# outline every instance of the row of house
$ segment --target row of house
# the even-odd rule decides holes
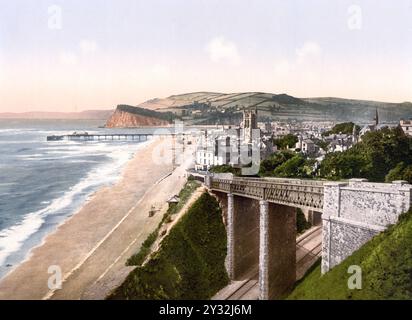
[[[271,135],[264,135],[262,130],[258,127],[257,116],[257,110],[243,111],[243,120],[240,126],[234,128],[207,130],[203,131],[198,142],[198,148],[196,152],[196,159],[195,170],[200,171],[208,171],[212,166],[229,165],[236,167],[240,167],[247,164],[252,158],[254,152],[259,152],[260,159],[265,158],[276,150],[273,144]]]
[[[251,150],[254,148],[260,152],[260,159],[264,159],[276,151],[276,146],[273,145],[273,138],[278,138],[291,133],[297,135],[298,141],[295,146],[290,146],[291,149],[322,161],[327,153],[338,152],[343,152],[349,149],[357,143],[362,140],[362,136],[368,132],[375,131],[387,126],[379,123],[379,114],[377,109],[373,124],[364,125],[358,134],[356,126],[354,126],[352,134],[345,134],[341,133],[324,136],[323,133],[331,128],[332,124],[329,122],[323,124],[304,123],[296,124],[292,126],[284,123],[257,123],[257,110],[243,112],[243,121],[238,127],[226,129],[205,130],[199,138],[196,154],[196,162],[195,169],[201,171],[208,171],[212,166],[229,165],[236,167],[242,165],[242,151],[246,150],[247,155],[251,156]],[[401,120],[399,124],[403,130],[407,135],[412,136],[412,119],[408,120]],[[324,150],[320,146],[320,141],[324,142]]]

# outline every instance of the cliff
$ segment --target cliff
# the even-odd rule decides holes
[[[169,125],[172,121],[173,116],[168,113],[162,113],[131,106],[120,105],[112,115],[106,122],[106,127],[111,128],[123,128],[134,127],[157,126],[164,126]]]

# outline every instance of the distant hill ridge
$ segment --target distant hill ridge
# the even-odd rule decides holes
[[[367,123],[372,122],[377,108],[381,119],[385,122],[397,122],[401,118],[412,118],[412,102],[395,103],[328,97],[306,98],[297,98],[284,93],[280,94],[257,92],[226,93],[206,92],[194,92],[177,95],[173,95],[169,97],[152,99],[138,105],[139,107],[160,112],[172,112],[178,114],[186,114],[186,120],[198,124],[213,124],[213,121],[217,122],[226,123],[232,119],[239,119],[236,115],[244,109],[258,108],[260,121],[271,120],[305,120],[322,121],[326,120],[339,122],[352,121],[358,123]],[[187,116],[194,111],[197,117]]]
[[[381,122],[396,123],[402,118],[412,118],[412,102],[393,103],[364,100],[348,99],[332,97],[299,98],[283,93],[279,94],[259,92],[245,92],[231,93],[203,92],[196,92],[172,95],[166,98],[155,98],[134,106],[120,104],[114,113],[112,110],[93,110],[76,113],[65,113],[35,112],[19,114],[15,113],[0,113],[0,118],[57,119],[108,119],[107,126],[124,126],[129,127],[151,125],[168,125],[176,118],[182,119],[188,124],[236,124],[240,122],[242,110],[255,108],[259,110],[259,121],[269,121],[278,120],[282,121],[299,120],[347,122],[351,121],[360,124],[372,123],[377,108]]]

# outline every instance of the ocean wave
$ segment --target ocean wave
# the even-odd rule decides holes
[[[122,145],[112,146],[99,142],[101,143],[88,144],[88,145],[76,143],[77,144],[60,144],[56,147],[52,146],[35,148],[35,149],[44,153],[29,154],[23,155],[17,155],[16,158],[31,160],[56,160],[76,158],[83,155],[104,156],[109,152],[118,149]]]
[[[43,201],[44,204],[48,204],[45,208],[27,214],[23,216],[20,222],[6,229],[0,230],[0,266],[7,262],[7,258],[14,253],[18,252],[29,238],[42,228],[48,217],[55,215],[66,217],[79,209],[84,202],[101,186],[114,184],[119,178],[122,169],[135,152],[147,143],[142,143],[132,148],[126,145],[121,148],[112,148],[107,155],[110,160],[103,164],[99,165],[90,171],[87,176],[78,183],[72,187],[61,196],[53,200],[49,204]]]
[[[18,134],[23,130],[25,130],[20,128],[18,129],[13,129],[9,128],[7,129],[0,129],[0,134],[3,133],[9,133]]]
[[[36,153],[37,154],[21,155],[16,155],[15,158],[23,159],[28,160],[34,159],[37,160],[39,158],[44,156],[44,154]]]

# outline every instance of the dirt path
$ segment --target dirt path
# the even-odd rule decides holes
[[[163,225],[158,234],[164,234],[157,239],[153,245],[152,249],[150,254],[144,263],[146,263],[150,260],[150,256],[159,250],[162,242],[165,237],[169,234],[171,230],[188,211],[191,206],[195,203],[206,190],[206,187],[200,185],[193,193],[185,204],[178,213],[172,216],[173,220],[171,223]]]

